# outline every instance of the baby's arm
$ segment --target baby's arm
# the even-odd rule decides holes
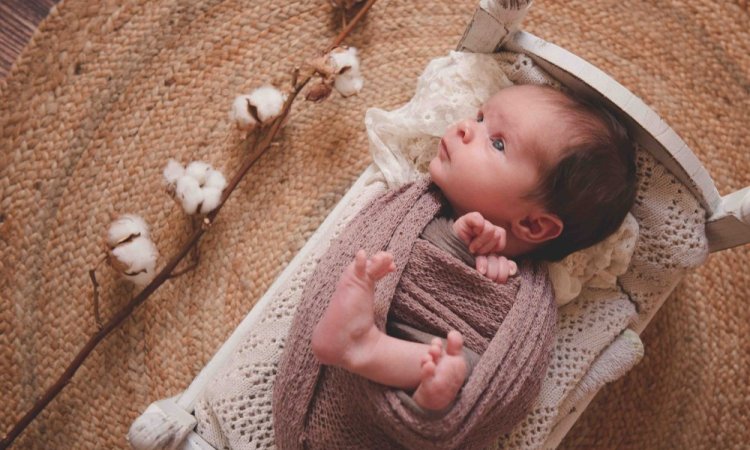
[[[515,275],[518,269],[516,263],[499,254],[505,249],[506,241],[506,232],[504,228],[495,225],[488,221],[478,212],[471,212],[460,217],[454,222],[453,227],[455,233],[468,247],[470,252],[477,255],[475,259],[476,269],[483,275],[499,283],[505,283],[509,276]]]
[[[437,348],[435,343],[429,345],[403,340],[389,336],[376,328],[373,318],[374,284],[394,269],[391,254],[381,251],[368,260],[364,251],[360,250],[351,264],[347,267],[339,281],[334,294],[323,316],[313,330],[312,341],[312,350],[321,363],[338,366],[371,380],[389,386],[404,389],[417,389],[413,399],[425,409],[442,409],[452,401],[466,378],[466,364],[462,355],[462,336],[456,331],[449,333],[446,351],[442,351],[442,343]]]

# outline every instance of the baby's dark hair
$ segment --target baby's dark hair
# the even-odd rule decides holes
[[[562,149],[557,163],[543,171],[538,187],[530,194],[530,198],[540,202],[550,212],[559,216],[563,223],[563,231],[558,237],[545,243],[528,256],[549,261],[558,261],[573,252],[590,246],[604,239],[617,230],[634,203],[637,185],[635,155],[635,149],[626,129],[611,112],[600,106],[548,88],[553,107],[560,108],[565,126],[571,137]]]

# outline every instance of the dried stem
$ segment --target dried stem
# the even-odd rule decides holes
[[[99,285],[96,279],[95,274],[95,269],[89,270],[89,275],[93,285],[93,310],[96,324],[98,329],[102,329],[103,325],[100,314],[99,308],[98,293],[98,289]]]
[[[100,314],[99,307],[99,294],[98,289],[99,285],[96,279],[95,274],[96,269],[109,257],[105,254],[99,261],[93,269],[89,270],[89,275],[92,282],[93,288],[93,306],[95,321],[99,330],[103,327],[103,326]]]
[[[147,286],[111,318],[93,335],[89,339],[58,379],[16,424],[0,443],[0,450],[7,449],[33,420],[62,390],[71,380],[73,376],[96,346],[115,329],[158,288],[166,281],[179,263],[198,242],[208,227],[202,226],[195,230],[186,242]],[[311,75],[298,84],[287,98],[281,113],[272,123],[268,132],[256,139],[245,160],[224,191],[219,205],[207,215],[208,223],[213,223],[225,202],[245,175],[261,155],[269,148],[272,141],[277,135],[290,110],[292,103],[302,89],[310,81]],[[376,0],[368,0],[356,16],[338,35],[326,49],[325,54],[340,45]],[[254,136],[250,135],[240,145],[245,146]]]
[[[195,269],[198,265],[199,261],[199,256],[198,251],[194,250],[191,263],[186,267],[181,270],[175,272],[170,275],[168,279],[176,278]],[[196,245],[196,249],[199,247]]]
[[[342,29],[345,28],[346,28],[347,22],[346,13],[347,13],[345,9],[341,7],[339,11],[341,15],[341,23]]]
[[[199,242],[192,248],[191,260],[190,264],[186,267],[181,270],[174,272],[170,275],[168,279],[176,278],[184,274],[193,270],[198,266],[200,259],[200,244]],[[195,232],[196,229],[200,228],[200,218],[196,219],[196,216],[191,216],[191,231]]]

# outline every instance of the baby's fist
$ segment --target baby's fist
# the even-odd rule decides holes
[[[469,250],[472,254],[485,255],[492,253],[499,253],[505,248],[506,242],[506,232],[504,228],[495,225],[488,221],[478,212],[471,212],[460,217],[454,222],[453,227],[454,231],[461,240],[467,245]]]
[[[498,283],[505,283],[509,277],[515,275],[518,270],[516,263],[503,256],[495,255],[488,255],[486,256],[478,256],[476,259],[476,268],[481,274]]]

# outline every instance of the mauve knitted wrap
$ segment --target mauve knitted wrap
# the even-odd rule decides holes
[[[323,449],[450,448],[487,448],[499,436],[510,431],[527,413],[539,390],[551,353],[557,316],[557,309],[545,266],[527,261],[520,264],[518,275],[505,284],[496,284],[456,258],[421,238],[420,233],[441,210],[444,200],[438,188],[425,179],[386,193],[363,208],[331,245],[307,283],[284,347],[274,387],[273,414],[276,443],[280,449],[305,448]],[[463,333],[466,347],[482,355],[451,408],[443,416],[426,415],[411,408],[399,398],[398,390],[375,383],[336,367],[321,366],[312,353],[310,341],[313,328],[325,311],[340,276],[360,247],[372,254],[379,250],[393,252],[396,270],[377,283],[374,304],[376,325],[383,330],[387,319],[405,323],[424,331],[443,336],[453,328]]]

